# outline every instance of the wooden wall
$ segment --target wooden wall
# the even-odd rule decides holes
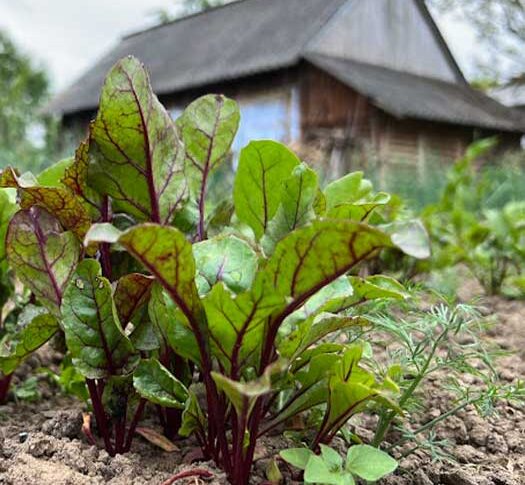
[[[271,98],[282,99],[289,109],[284,110],[283,124],[295,124],[298,117],[300,141],[293,144],[294,149],[305,148],[304,153],[312,147],[317,153],[315,158],[323,160],[332,176],[338,176],[372,162],[395,166],[412,167],[422,173],[429,164],[449,163],[458,158],[474,139],[496,134],[493,132],[447,124],[395,118],[377,108],[366,98],[326,73],[307,63],[302,63],[299,67],[256,75],[237,81],[208,86],[181,93],[160,97],[168,109],[181,108],[202,94],[213,92],[225,94],[244,103]],[[78,134],[78,139],[85,135],[88,123],[94,116],[94,111],[76,114],[63,120],[64,126]],[[515,133],[501,136],[503,148],[519,148],[520,136]],[[266,133],[260,133],[256,137],[264,138]]]
[[[332,148],[339,151],[339,163],[346,164],[339,168],[332,165],[330,169],[335,170],[337,175],[356,168],[356,164],[366,165],[371,157],[384,165],[412,167],[421,174],[431,165],[450,163],[462,156],[468,146],[476,139],[494,135],[494,132],[444,123],[393,117],[373,105],[369,100],[326,73],[310,65],[305,65],[299,79],[300,91],[301,128],[304,142],[309,143],[323,138],[325,147],[327,139],[333,139]],[[501,146],[505,149],[519,147],[520,135],[509,134],[501,136]]]

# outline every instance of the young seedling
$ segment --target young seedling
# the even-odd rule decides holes
[[[394,472],[399,464],[386,453],[374,447],[367,445],[354,445],[349,448],[345,461],[337,451],[325,445],[321,445],[321,454],[317,455],[308,448],[297,448],[280,451],[280,455],[284,460],[297,468],[304,470],[304,479],[305,483],[328,485],[355,485],[357,477],[370,482],[374,482]]]

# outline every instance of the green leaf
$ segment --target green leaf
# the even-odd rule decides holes
[[[303,226],[315,218],[314,205],[319,190],[317,174],[303,163],[294,168],[290,177],[285,180],[282,184],[280,199],[281,203],[275,215],[268,224],[267,230],[262,240],[262,245],[267,255],[272,253],[278,241],[292,231]]]
[[[349,204],[342,204],[329,210],[327,216],[336,219],[346,219],[358,221],[367,221],[375,210],[379,207],[387,205],[391,198],[389,194],[388,194],[382,192],[359,201]]]
[[[251,143],[241,151],[238,168],[234,185],[234,201],[236,213],[240,221],[245,223],[251,227],[257,239],[261,238],[267,229],[269,223],[276,214],[281,202],[280,191],[275,189],[281,185],[282,181],[290,177],[292,171],[300,162],[296,155],[283,145],[272,141],[257,141]]]
[[[16,173],[12,168],[8,167],[0,174],[0,187],[9,187],[17,189],[20,197],[20,207],[23,209],[29,209],[35,206],[44,209],[55,217],[66,230],[71,231],[82,241],[91,224],[91,220],[90,216],[82,202],[69,188],[61,186],[55,187],[39,186],[37,180],[29,173],[18,177]]]
[[[298,307],[317,292],[347,272],[360,262],[373,255],[381,248],[391,246],[390,237],[378,230],[366,225],[350,221],[327,221],[315,221],[311,225],[295,231],[281,241],[263,271],[274,284],[277,293],[284,297],[292,299],[291,307]]]
[[[266,320],[274,311],[282,305],[282,298],[275,295],[269,286],[258,284],[252,289],[238,295],[233,294],[220,282],[212,290],[203,301],[207,317],[211,342],[214,355],[220,360],[225,369],[230,370],[232,366],[244,365],[250,360],[250,365],[256,365],[258,361]]]
[[[82,200],[85,206],[91,215],[92,220],[99,220],[100,216],[100,211],[102,203],[100,194],[97,194],[93,188],[89,186],[87,182],[89,161],[89,136],[86,140],[82,141],[76,151],[74,161],[65,170],[61,180],[61,184],[67,187]]]
[[[196,284],[201,295],[208,293],[217,282],[221,281],[233,291],[238,292],[248,289],[253,281],[257,265],[257,256],[253,249],[245,242],[234,236],[223,236],[198,243],[193,245],[193,252],[197,268]]]
[[[284,369],[284,363],[277,361],[266,369],[262,376],[255,380],[248,382],[243,382],[235,381],[222,374],[213,371],[211,374],[219,390],[225,394],[235,409],[238,417],[244,417],[247,421],[258,398],[269,393],[272,389],[272,376],[280,372]]]
[[[112,419],[121,419],[133,414],[132,409],[138,404],[138,396],[133,387],[133,383],[131,375],[121,375],[119,376],[109,376],[105,379],[102,397],[102,403],[105,411]]]
[[[295,331],[284,337],[278,347],[281,354],[293,361],[303,352],[311,346],[320,342],[324,338],[338,331],[357,326],[364,326],[369,323],[366,319],[359,317],[350,317],[328,314],[321,314],[316,317],[311,317],[300,323]]]
[[[152,277],[137,273],[131,273],[120,278],[117,283],[114,294],[114,300],[119,320],[124,328],[134,317],[137,313],[148,301],[151,291],[151,287],[154,281]]]
[[[38,174],[37,179],[39,185],[48,186],[59,186],[63,177],[65,173],[70,167],[74,162],[74,158],[67,158],[62,160],[61,160],[48,167]]]
[[[47,342],[59,329],[59,325],[56,317],[48,312],[43,308],[29,305],[19,317],[19,330],[14,334],[8,335],[7,340],[2,341],[2,347],[0,351],[0,369],[4,375],[11,374],[23,360]]]
[[[337,219],[346,219],[358,221],[364,221],[368,219],[372,213],[377,207],[386,205],[390,200],[390,195],[382,192],[375,194],[373,192],[373,187],[370,181],[364,178],[362,172],[355,172],[333,182],[326,187],[325,192],[327,207],[327,217]]]
[[[143,65],[135,58],[128,56],[117,63],[110,71],[103,86],[97,118],[92,124],[89,151],[88,184],[104,195],[109,195],[116,210],[126,212],[140,221],[150,221],[167,224],[188,197],[184,174],[184,151],[171,118],[152,91],[148,75]]]
[[[345,276],[341,276],[328,285],[324,287],[307,300],[307,302],[298,310],[293,313],[286,321],[287,322],[307,319],[309,317],[314,317],[320,312],[325,311],[324,309],[330,301],[340,299],[349,298],[354,294],[354,290],[351,285],[349,278]]]
[[[369,195],[373,189],[371,182],[365,179],[363,172],[353,172],[331,183],[325,188],[324,193],[326,199],[327,211],[340,205],[353,203],[362,199]]]
[[[275,459],[271,459],[268,463],[265,474],[268,481],[272,484],[277,485],[281,483],[283,479],[283,477],[278,465]]]
[[[362,355],[362,346],[354,345],[347,349],[340,361],[334,368],[334,374],[329,381],[329,396],[326,414],[321,432],[323,436],[329,439],[355,414],[360,411],[372,400],[379,400],[386,406],[397,409],[382,393],[381,385],[377,384],[374,375],[359,365]]]
[[[337,354],[327,353],[321,353],[311,357],[309,362],[306,362],[302,370],[294,374],[296,388],[284,405],[281,410],[271,421],[266,424],[266,429],[272,429],[277,425],[315,406],[326,403],[328,396],[328,378],[331,374],[335,365],[341,359]]]
[[[305,483],[314,483],[326,485],[341,485],[341,471],[337,472],[331,471],[327,463],[320,456],[312,455],[308,461],[305,470],[304,477]]]
[[[94,243],[116,243],[122,234],[122,231],[110,223],[96,223],[91,226],[85,236],[84,241],[84,246],[87,247]]]
[[[206,418],[200,407],[198,399],[196,395],[193,391],[195,385],[190,388],[189,393],[182,416],[182,423],[178,432],[180,436],[187,437],[196,432],[204,433],[206,426]]]
[[[184,143],[187,160],[187,166],[200,172],[209,174],[224,160],[230,149],[236,134],[240,120],[240,113],[236,102],[221,95],[206,95],[192,102],[178,119],[176,123]]]
[[[376,481],[395,471],[398,465],[397,461],[384,452],[374,447],[367,445],[356,445],[351,447],[348,451],[346,463],[346,469],[352,473],[367,481]]]
[[[229,152],[240,122],[240,113],[236,102],[221,95],[206,95],[192,102],[185,110],[176,123],[185,148],[187,173],[192,181],[191,188],[194,196],[204,208],[207,181],[213,172],[226,158]]]
[[[249,416],[257,399],[271,391],[270,383],[268,379],[262,379],[247,383],[234,381],[222,374],[216,372],[212,372],[212,376],[219,390],[224,392],[234,407],[238,416]]]
[[[148,308],[151,325],[160,345],[162,351],[169,347],[177,354],[186,359],[189,359],[196,363],[200,363],[200,357],[199,350],[195,336],[191,329],[183,323],[185,317],[180,310],[162,287],[158,283],[154,283]]]
[[[184,409],[185,403],[188,396],[188,391],[184,385],[179,381],[156,359],[141,360],[133,375],[133,385],[139,394],[151,402],[165,407],[172,408]]]
[[[393,244],[406,254],[418,259],[425,259],[431,256],[429,237],[424,225],[418,220],[399,223],[395,223],[388,226],[383,226],[383,229],[391,235]]]
[[[152,324],[149,319],[147,314],[141,311],[141,318],[133,323],[133,330],[129,333],[129,337],[135,349],[147,352],[160,349],[159,341]]]
[[[297,468],[304,470],[309,460],[314,454],[310,449],[306,448],[291,448],[293,449],[282,450],[279,454],[284,460]]]
[[[38,388],[38,379],[36,376],[32,376],[17,385],[14,390],[15,395],[17,399],[30,402],[35,402],[41,399],[42,396]]]
[[[225,227],[230,225],[234,212],[234,207],[233,202],[230,197],[223,200],[216,205],[211,211],[207,218],[208,222],[208,234],[214,235],[219,234],[223,231]]]
[[[101,270],[98,261],[87,259],[80,263],[75,274],[65,292],[62,304],[62,321],[66,337],[66,343],[72,355],[74,363],[85,377],[95,379],[112,376],[130,374],[140,360],[130,341],[121,328],[112,297],[112,290],[109,281],[101,275]]]
[[[390,299],[401,300],[406,299],[408,295],[403,285],[393,278],[381,275],[375,275],[367,278],[362,278],[355,276],[350,276],[348,279],[353,289],[353,293],[348,296],[337,297],[327,301],[322,310],[327,312],[338,313],[351,307],[368,301],[380,299]]]
[[[321,444],[320,443],[321,455],[324,461],[327,465],[331,471],[341,471],[343,464],[343,459],[341,455],[336,451],[328,446]]]
[[[6,250],[6,235],[9,223],[13,215],[17,209],[14,197],[9,193],[9,189],[0,189],[0,271],[3,272],[7,269],[5,268]]]
[[[31,209],[19,211],[11,220],[6,239],[8,261],[22,283],[29,288],[43,305],[56,316],[60,315],[60,306],[64,290],[71,277],[80,258],[80,245],[75,236],[72,232],[64,232],[57,219],[41,208],[35,207]]]
[[[192,327],[206,325],[195,281],[196,268],[191,245],[186,239],[183,233],[174,228],[152,224],[142,224],[129,229],[120,236],[118,242],[148,270],[167,291],[189,321]]]

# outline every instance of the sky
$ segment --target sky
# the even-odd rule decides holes
[[[20,48],[34,59],[37,65],[44,66],[49,73],[53,91],[58,91],[73,83],[79,76],[116,43],[122,35],[150,26],[155,22],[155,12],[162,7],[172,8],[177,0],[0,0],[0,29],[5,30]],[[453,53],[467,76],[473,75],[475,68],[474,56],[476,36],[469,27],[450,16],[437,18],[438,24],[450,46]]]

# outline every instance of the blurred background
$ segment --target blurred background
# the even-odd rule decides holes
[[[500,150],[485,156],[483,164],[499,182],[505,181],[510,190],[520,192],[523,185],[521,141],[522,124],[519,120],[520,97],[525,63],[522,53],[525,41],[525,2],[513,0],[425,0],[425,4],[443,36],[449,50],[471,87],[512,108],[514,114],[499,111],[484,98],[475,98],[469,91],[468,108],[474,114],[468,119],[438,119],[422,114],[412,115],[411,105],[432,104],[424,88],[435,94],[437,87],[422,86],[420,97],[386,109],[391,127],[379,132],[380,141],[361,135],[355,122],[348,121],[360,108],[354,104],[346,106],[344,125],[327,127],[314,119],[324,109],[325,115],[332,109],[321,91],[327,89],[326,78],[311,88],[322,93],[310,98],[310,104],[324,107],[308,111],[310,123],[306,131],[304,93],[292,90],[286,105],[269,91],[283,88],[283,76],[263,78],[266,89],[260,96],[247,97],[237,80],[211,82],[202,90],[220,89],[239,97],[244,120],[237,144],[237,150],[250,138],[277,137],[294,146],[304,158],[318,165],[327,180],[359,168],[381,188],[399,193],[416,209],[437,201],[446,181],[445,175],[453,160],[460,158],[471,141],[493,135],[500,136]],[[78,109],[72,100],[91,88],[89,74],[115,52],[121,52],[129,34],[144,31],[161,24],[169,25],[175,20],[226,4],[229,0],[158,0],[76,1],[0,0],[0,167],[13,165],[37,173],[61,158],[70,157],[96,107],[84,106]],[[380,93],[366,91],[383,73],[363,73],[360,80],[350,79],[345,84],[356,92],[359,99],[376,99],[375,108],[383,108],[381,93],[387,99],[406,96],[405,92],[390,92],[382,85],[373,88]],[[179,96],[161,92],[161,99],[176,117],[191,97],[200,93],[201,85],[192,86]],[[315,68],[332,77],[351,75],[356,71],[347,66],[328,66],[318,62]],[[464,110],[465,96],[444,91],[450,112]],[[347,19],[342,8],[340,25],[334,24],[335,35],[345,36],[345,31],[351,28],[352,7],[348,6]],[[361,14],[378,18],[380,6],[390,2],[372,0]],[[275,1],[246,0],[239,2],[284,9],[288,0]],[[415,80],[396,76],[385,78],[384,83],[390,87],[395,84],[416,90],[407,84]],[[400,21],[396,8],[384,7],[390,25]],[[333,51],[341,41],[328,37]],[[304,80],[308,75],[300,70],[296,76]],[[413,0],[399,0],[395,4],[411,4]],[[402,45],[397,48],[408,52],[413,47]],[[159,61],[142,58],[146,65]],[[487,161],[491,156],[497,157],[497,164]],[[232,45],[239,34],[232,31]],[[505,199],[522,197],[507,193]],[[513,124],[511,128],[503,122],[511,119]],[[409,119],[416,122],[417,128],[408,124]],[[474,113],[478,106],[484,113]],[[410,67],[401,71],[411,74]],[[363,41],[363,53],[368,48]],[[360,81],[364,88],[356,89]],[[432,138],[439,131],[440,137]]]

